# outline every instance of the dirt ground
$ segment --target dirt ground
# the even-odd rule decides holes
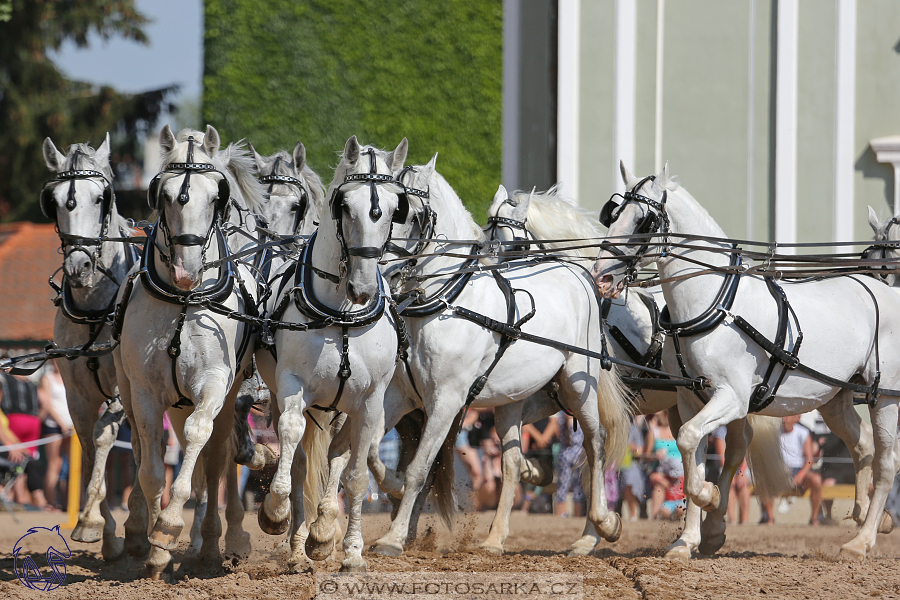
[[[452,534],[429,515],[422,518],[419,541],[398,559],[364,553],[371,572],[525,572],[536,571],[583,574],[585,598],[648,599],[702,598],[814,598],[818,600],[853,598],[900,598],[900,532],[881,536],[866,562],[859,564],[840,563],[836,558],[840,545],[852,538],[854,529],[849,526],[810,527],[798,524],[730,526],[726,543],[718,555],[677,563],[662,558],[662,549],[677,535],[679,524],[643,521],[627,522],[619,542],[599,546],[590,557],[567,558],[565,550],[581,533],[583,519],[516,514],[512,518],[506,556],[499,557],[477,550],[477,543],[486,535],[491,514],[460,515]],[[247,561],[206,566],[184,559],[185,535],[180,551],[175,552],[175,584],[142,580],[142,565],[127,558],[107,565],[99,559],[99,545],[69,543],[74,555],[68,562],[66,582],[53,592],[29,591],[16,580],[11,552],[18,539],[32,526],[50,527],[65,520],[64,514],[18,513],[18,524],[7,514],[0,515],[0,598],[79,598],[131,600],[230,598],[272,600],[287,598],[309,599],[314,597],[314,576],[285,573],[277,538],[261,533],[254,514],[247,514],[244,524],[253,537],[254,550]],[[364,515],[364,534],[369,544],[387,529],[387,515]],[[338,571],[340,550],[329,561],[316,564],[321,573]],[[120,531],[126,513],[116,511]]]

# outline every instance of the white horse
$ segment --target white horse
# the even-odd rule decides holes
[[[900,242],[900,227],[894,227],[900,223],[900,217],[892,217],[880,222],[874,209],[869,205],[868,210],[868,222],[873,231],[876,244],[866,251],[865,256],[871,259],[894,260],[900,260],[900,245],[891,245],[885,243],[894,242]],[[879,273],[880,269],[876,268],[875,273],[888,285],[895,288],[900,287],[900,276],[896,273]]]
[[[253,338],[250,326],[211,310],[208,303],[246,313],[255,310],[256,283],[253,272],[240,263],[225,262],[212,269],[206,265],[254,243],[238,233],[227,240],[221,225],[252,231],[247,211],[258,211],[263,202],[263,189],[253,176],[252,159],[240,145],[232,144],[222,152],[217,131],[209,125],[204,133],[184,129],[177,138],[166,125],[160,134],[164,169],[150,185],[149,202],[161,215],[146,247],[139,270],[134,272],[120,294],[116,323],[122,341],[114,353],[122,402],[133,424],[134,454],[139,465],[139,493],[132,493],[126,529],[149,532],[150,554],[146,562],[149,575],[157,579],[170,564],[170,554],[184,525],[182,510],[195,479],[200,498],[204,484],[209,498],[216,499],[220,475],[232,456],[233,406],[242,379],[241,375],[250,360]],[[170,503],[163,511],[159,504],[164,485],[161,448],[163,411],[167,411],[184,450],[183,466],[173,484]],[[236,496],[236,471],[231,465],[225,470],[229,481],[226,551],[244,555],[248,549],[249,537],[242,529],[243,507]],[[202,525],[201,557],[216,559],[221,526],[217,509],[207,510]]]
[[[684,279],[666,280],[706,269],[705,264],[737,274],[730,243],[693,241],[689,250],[667,245],[686,233],[725,239],[724,232],[690,194],[670,179],[667,166],[656,176],[638,180],[622,167],[627,192],[621,205],[609,205],[610,237],[633,242],[647,240],[635,234],[661,234],[650,243],[606,247],[591,271],[602,294],[618,297],[632,268],[655,261],[664,282],[662,287],[671,315],[671,328],[681,329],[680,341],[686,372],[708,378],[712,388],[703,401],[685,394],[678,397],[681,414],[691,416],[678,433],[678,445],[685,460],[685,495],[708,511],[727,503],[728,489],[703,482],[704,441],[710,432],[748,414],[753,399],[761,415],[784,416],[819,409],[829,426],[850,448],[857,471],[857,506],[865,505],[869,499],[860,497],[860,473],[866,471],[859,428],[848,430],[844,424],[853,422],[853,391],[837,383],[853,381],[857,390],[879,388],[885,390],[872,400],[870,411],[875,432],[874,470],[875,490],[858,534],[841,548],[841,557],[861,560],[874,545],[879,528],[886,528],[884,506],[900,456],[897,434],[898,396],[889,395],[900,386],[900,343],[892,333],[900,327],[900,298],[890,288],[873,279],[852,276],[783,285],[783,290],[760,277],[709,272]],[[783,362],[799,368],[788,368],[773,359],[754,339],[750,326],[770,341],[782,330],[784,341]],[[795,348],[800,330],[804,335],[802,349]],[[784,292],[791,308],[776,300]],[[789,355],[799,349],[795,359]]]
[[[409,238],[417,232],[422,240],[405,243],[408,249],[418,247],[434,255],[404,264],[401,270],[401,292],[409,292],[421,286],[423,296],[407,308],[411,345],[407,368],[398,368],[386,406],[385,425],[389,428],[412,403],[425,411],[426,424],[418,450],[405,472],[403,499],[387,534],[376,542],[375,550],[389,555],[401,554],[414,504],[436,455],[469,398],[473,405],[498,407],[523,400],[553,381],[559,385],[561,402],[574,412],[585,433],[585,447],[593,493],[588,516],[606,540],[615,541],[621,533],[621,519],[607,508],[603,484],[604,465],[623,454],[629,428],[627,395],[614,370],[602,370],[600,360],[568,351],[522,341],[504,345],[505,353],[497,351],[503,339],[494,331],[460,316],[468,309],[502,323],[516,324],[534,310],[522,329],[531,334],[596,351],[600,349],[599,307],[588,276],[565,265],[540,265],[511,270],[498,279],[489,273],[474,273],[482,262],[449,256],[441,250],[469,253],[469,248],[445,245],[441,240],[472,240],[473,247],[486,238],[449,184],[434,169],[436,158],[406,174],[410,188],[429,191],[428,201],[408,194],[414,217],[394,229],[397,237]]]
[[[595,242],[606,235],[595,214],[560,196],[554,187],[544,193],[508,192],[500,185],[489,210],[489,229],[495,239],[503,241],[530,240],[539,244],[511,244],[509,250],[516,251],[539,247],[547,251],[547,255],[582,263],[595,260],[598,252]],[[664,348],[664,335],[658,324],[659,307],[665,305],[660,289],[653,287],[650,293],[633,289],[626,295],[624,304],[612,303],[607,319],[607,333],[613,355],[624,360],[659,368],[655,355]],[[748,424],[753,435],[749,448],[749,461],[752,465],[756,487],[774,495],[790,488],[790,480],[778,448],[780,421],[774,418],[749,415]],[[701,523],[700,508],[688,500],[686,509],[685,526],[678,539],[665,550],[667,558],[689,558],[694,550],[713,555],[724,543],[725,510],[710,515]],[[673,432],[677,433],[681,420],[676,404],[677,396],[675,389],[653,389],[637,387],[640,391],[633,398],[636,414],[651,414],[667,409]],[[744,459],[743,420],[738,420],[731,426],[724,464],[722,485],[730,487],[731,480]],[[518,469],[504,469],[503,490],[497,516],[502,519],[497,530],[506,533],[512,500],[512,490],[518,482]],[[571,555],[588,554],[600,539],[588,521],[583,536],[572,546]],[[671,372],[676,368],[671,346],[667,344],[662,363]],[[492,550],[496,547],[494,524],[481,548]],[[521,446],[504,443],[504,458],[521,451]],[[647,378],[640,370],[634,369],[629,375],[639,378]],[[556,404],[545,398],[546,412],[553,410]],[[510,495],[506,506],[501,500],[506,492]],[[626,348],[619,343],[623,338],[630,347]],[[614,328],[618,330],[615,336],[609,333]],[[569,242],[541,240],[574,240]],[[501,507],[507,512],[501,518]],[[539,402],[537,395],[531,402]]]
[[[390,153],[360,145],[355,136],[347,141],[332,181],[327,206],[319,197],[317,209],[324,219],[293,267],[294,274],[282,276],[278,293],[274,294],[269,313],[276,321],[305,324],[308,330],[297,331],[276,327],[275,338],[277,359],[265,352],[257,352],[257,367],[276,398],[281,460],[258,516],[262,529],[270,533],[282,533],[291,519],[291,556],[288,562],[294,570],[312,570],[308,555],[317,560],[330,556],[337,534],[337,489],[345,467],[349,469],[343,481],[349,500],[349,524],[343,543],[342,571],[365,571],[366,564],[362,557],[361,508],[368,481],[366,459],[382,413],[385,392],[393,374],[398,353],[397,323],[387,307],[389,298],[377,264],[389,239],[393,219],[406,216],[399,196],[403,189],[394,182],[392,173],[402,167],[407,151],[406,138]],[[332,444],[329,466],[323,462],[325,448],[318,443],[307,443],[307,435],[322,428],[331,429],[328,418],[309,425],[304,417],[312,407],[352,415]],[[304,544],[303,516],[317,507],[317,517]],[[318,501],[326,465],[329,469],[325,497]],[[343,450],[349,444],[349,459]]]
[[[64,156],[48,137],[44,140],[43,153],[47,165],[57,176],[43,187],[40,200],[43,213],[55,222],[61,239],[63,256],[63,280],[58,293],[58,310],[54,325],[54,343],[61,347],[89,346],[110,341],[110,328],[106,326],[118,289],[136,259],[131,247],[109,238],[127,238],[132,232],[117,211],[112,183],[113,173],[109,165],[110,147],[108,133],[103,143],[95,150],[86,144],[73,144]],[[108,356],[58,361],[58,367],[65,386],[69,411],[82,448],[84,472],[91,475],[87,485],[87,500],[71,536],[72,540],[89,543],[103,540],[101,552],[104,560],[114,560],[123,553],[123,541],[115,536],[115,524],[106,499],[106,461],[125,414],[118,396],[113,359]],[[98,420],[98,414],[104,402],[109,403]]]

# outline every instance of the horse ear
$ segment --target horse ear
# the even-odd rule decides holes
[[[46,137],[43,143],[43,155],[47,166],[50,170],[58,172],[64,168],[65,157],[56,147],[50,138]]]
[[[666,189],[667,185],[670,180],[669,176],[668,161],[666,161],[663,168],[659,174],[657,175],[655,183],[661,187],[662,189]]]
[[[103,142],[97,149],[94,155],[94,160],[98,165],[109,164],[110,152],[110,139],[108,131]]]
[[[177,142],[175,136],[167,123],[161,131],[159,143],[163,151],[168,152],[172,152],[176,146]]]
[[[418,179],[426,182],[430,180],[435,171],[435,167],[438,154],[435,153],[428,163],[422,167],[421,167]]]
[[[509,195],[505,187],[501,184],[500,184],[496,193],[492,201],[492,204],[497,204],[506,200],[509,196]]]
[[[255,149],[252,144],[248,142],[248,146],[253,156],[258,172],[262,172],[264,168],[265,164],[264,157],[259,154]]]
[[[346,142],[343,154],[344,158],[348,163],[352,164],[358,161],[360,153],[360,146],[355,134]]]
[[[879,232],[880,224],[876,211],[870,206],[868,206],[868,222],[873,231],[877,234]]]
[[[306,165],[306,151],[305,147],[299,140],[293,151],[292,155],[294,163],[294,167],[297,173],[301,173]]]
[[[408,151],[408,140],[404,137],[393,152],[388,157],[387,162],[391,172],[395,173],[401,169],[405,163]]]
[[[626,189],[630,189],[633,183],[637,178],[628,170],[624,163],[624,161],[620,160],[620,171],[622,179]]]
[[[202,147],[207,156],[214,157],[220,148],[221,143],[219,135],[216,129],[210,125],[207,126]]]

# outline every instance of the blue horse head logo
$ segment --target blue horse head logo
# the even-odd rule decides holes
[[[15,573],[20,582],[28,588],[41,591],[53,590],[62,584],[66,576],[66,566],[64,560],[71,558],[71,552],[65,539],[59,531],[60,525],[51,528],[33,527],[17,541],[13,551]],[[47,548],[45,555],[47,565],[39,567],[34,558],[40,551],[32,552],[23,549],[23,541],[29,538],[27,544],[31,547]]]

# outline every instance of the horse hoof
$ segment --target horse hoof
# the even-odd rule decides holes
[[[70,538],[74,541],[84,543],[94,543],[99,541],[102,539],[103,529],[103,524],[93,525],[84,524],[80,519],[78,523],[72,532]]]
[[[677,542],[668,548],[664,556],[666,559],[673,560],[690,560],[691,556],[691,549],[686,544]]]
[[[397,557],[401,555],[403,551],[402,545],[396,545],[390,542],[378,541],[375,544],[372,550],[376,553],[384,556]]]
[[[342,563],[339,572],[344,573],[365,573],[367,569],[367,565],[364,561],[360,564],[356,562],[350,562],[348,563]]]
[[[843,561],[854,562],[862,562],[866,557],[866,552],[864,546],[860,548],[853,544],[853,541],[843,545],[839,554],[839,559]]]
[[[145,559],[150,551],[150,545],[146,536],[136,535],[130,535],[126,532],[125,540],[124,544],[126,553],[132,558],[136,560],[141,560]]]
[[[621,518],[618,513],[611,513],[609,518],[613,518],[613,530],[611,533],[607,534],[604,528],[600,528],[600,533],[607,542],[614,543],[620,538],[623,528]]]
[[[497,545],[490,544],[486,544],[482,543],[484,544],[479,545],[479,549],[484,551],[498,556],[502,556],[504,552],[502,547]]]
[[[165,525],[158,521],[149,537],[150,544],[164,550],[171,551],[177,547],[177,541],[182,529],[181,527],[169,526]]]
[[[311,536],[307,538],[304,546],[307,556],[313,560],[318,561],[323,561],[328,559],[331,555],[333,551],[335,543],[333,538],[322,542],[318,542]]]
[[[167,583],[172,583],[174,574],[174,564],[171,560],[161,568],[156,565],[146,564],[145,567],[148,579],[155,581],[163,581]]]
[[[297,574],[307,573],[312,574],[314,571],[314,565],[308,558],[304,557],[300,559],[293,559],[288,561],[288,569],[290,573]]]
[[[530,460],[536,463],[536,467],[529,466],[521,475],[521,480],[526,483],[539,487],[544,487],[548,486],[553,482],[554,472],[552,463],[544,457]]]
[[[101,555],[104,561],[109,562],[118,560],[124,557],[125,553],[125,547],[124,540],[121,538],[113,537],[108,540],[104,540],[101,551]]]
[[[245,558],[249,556],[251,549],[251,538],[249,533],[245,531],[240,531],[233,533],[230,530],[225,537],[225,545],[226,553],[237,556],[241,558]]]
[[[265,467],[269,467],[274,466],[278,464],[279,456],[270,448],[266,445],[262,444],[256,444],[256,448],[257,452],[261,454],[265,459]]]
[[[267,514],[264,506],[261,506],[258,512],[258,522],[262,531],[270,535],[279,535],[284,533],[288,529],[290,520],[286,519],[283,521],[277,522],[270,519]]]
[[[713,555],[722,548],[726,540],[726,534],[722,534],[720,535],[701,539],[701,540],[698,546],[698,552],[705,555]]]
[[[878,533],[883,534],[888,534],[892,532],[895,526],[895,524],[892,515],[888,512],[884,510],[878,529]]]
[[[718,486],[712,484],[712,495],[710,501],[706,505],[701,508],[708,512],[712,512],[718,509],[721,499],[721,495]]]

